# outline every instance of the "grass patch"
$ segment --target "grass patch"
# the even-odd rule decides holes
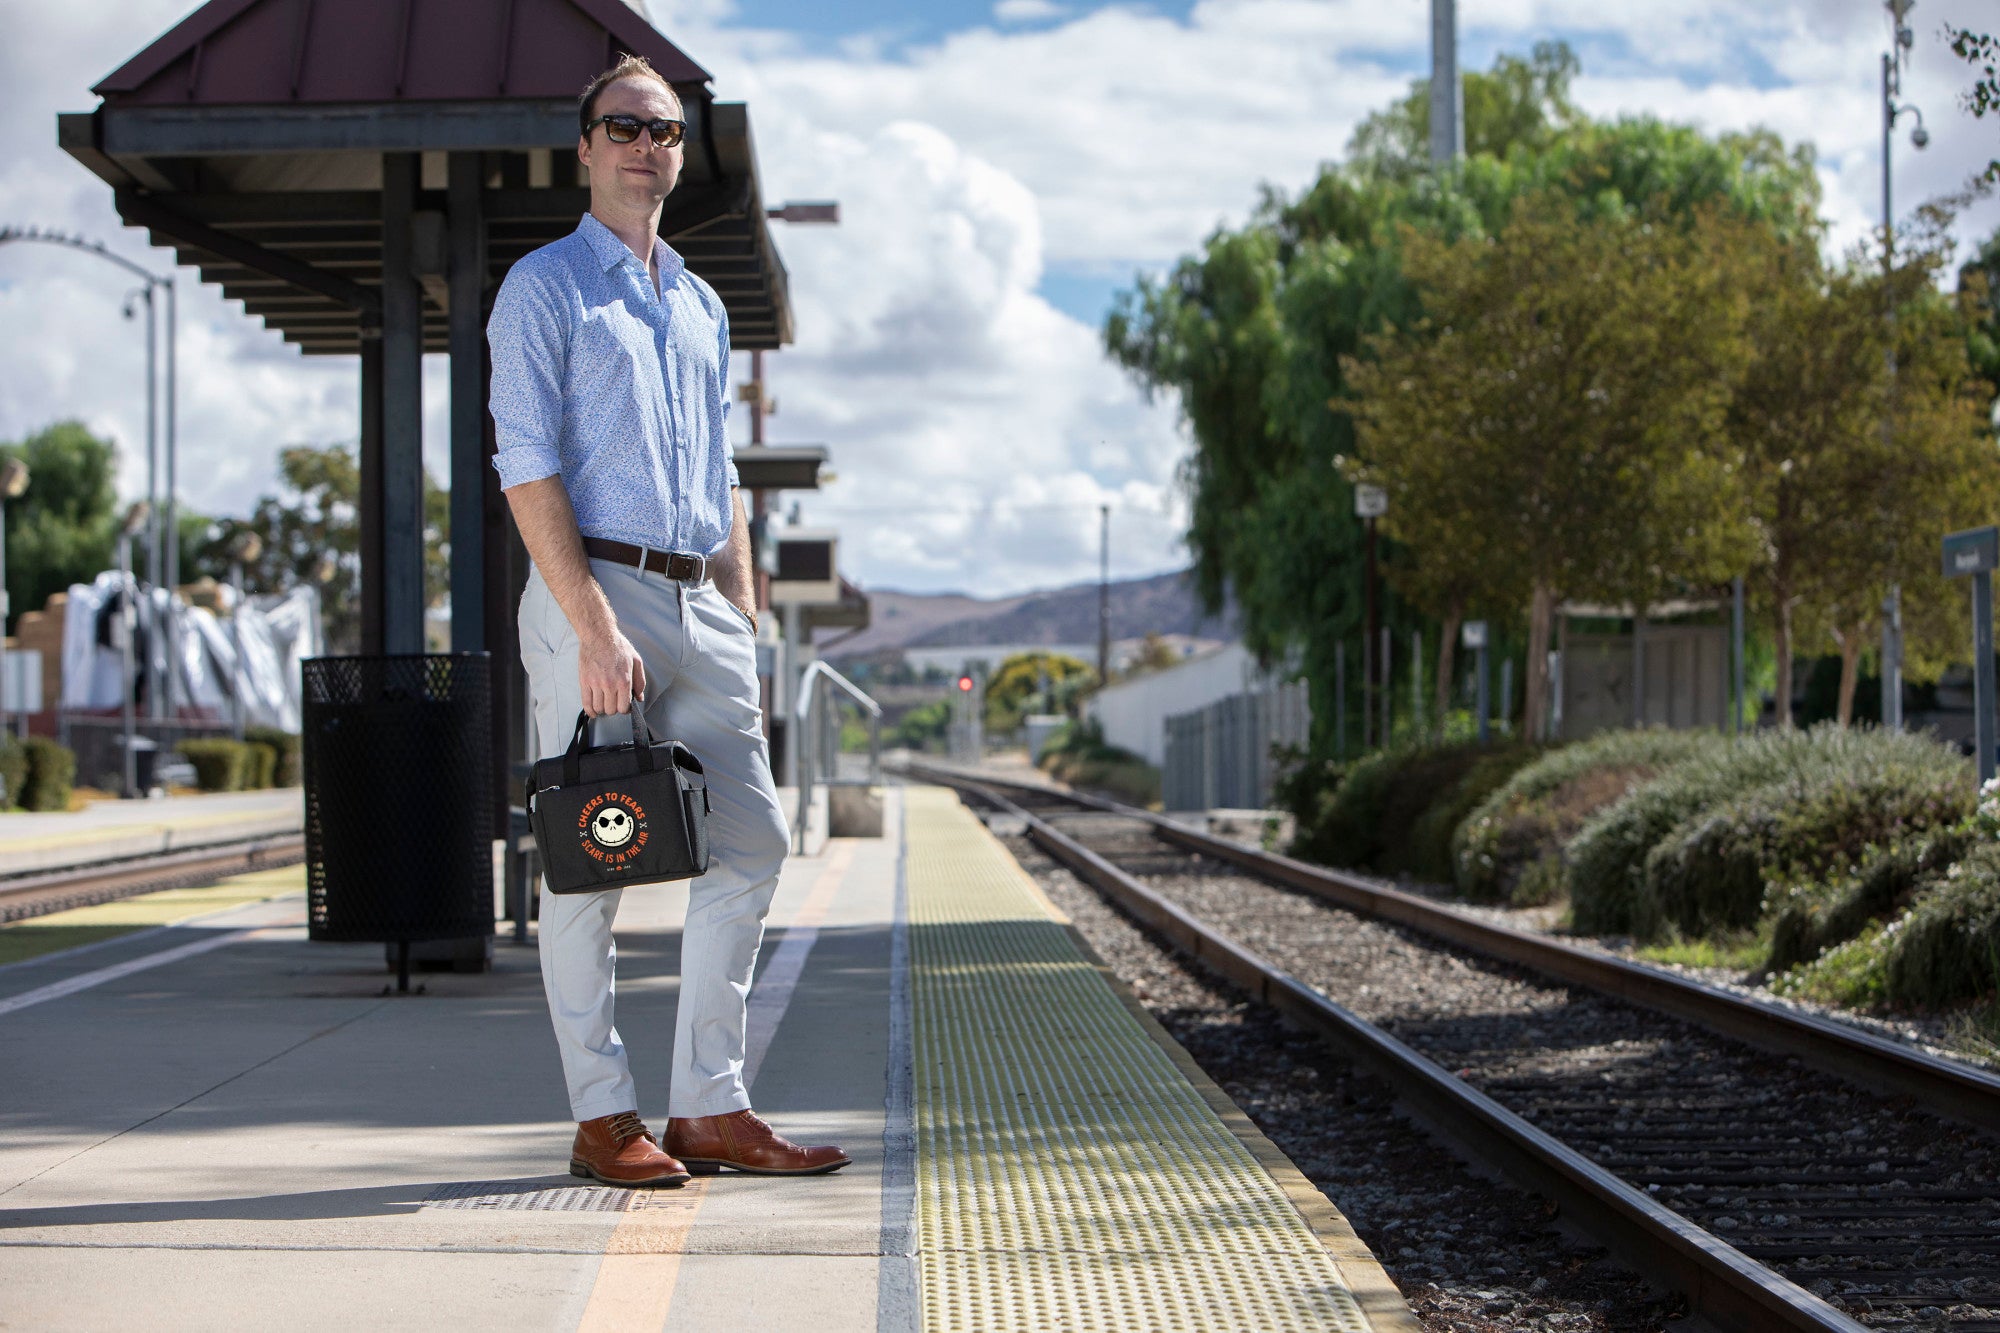
[[[1866,1011],[1880,1007],[1888,997],[1888,950],[1883,939],[1888,929],[1880,922],[1871,922],[1855,937],[1826,951],[1812,962],[1799,967],[1772,981],[1771,988],[1775,994]]]
[[[1646,946],[1635,950],[1638,956],[1651,962],[1707,969],[1725,969],[1750,975],[1762,970],[1768,957],[1770,944],[1767,932],[1758,931],[1729,934],[1713,938],[1681,939]]]

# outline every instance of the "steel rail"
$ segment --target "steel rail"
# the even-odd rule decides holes
[[[1105,813],[1147,822],[1164,842],[1235,864],[1261,877],[1313,895],[1351,911],[1401,924],[1474,952],[1680,1018],[1771,1053],[1792,1058],[1876,1092],[1911,1096],[1927,1110],[1992,1134],[2000,1133],[2000,1075],[1939,1057],[1895,1041],[1812,1014],[1779,1008],[1667,971],[1497,923],[1483,921],[1419,896],[1192,829],[1159,815],[1086,794],[913,763],[908,767],[937,777],[1052,796]]]
[[[1618,1178],[1393,1037],[1139,883],[1136,879],[984,784],[984,778],[939,773],[954,787],[970,788],[1011,816],[1021,818],[1034,843],[1177,947],[1263,1002],[1294,1019],[1391,1084],[1399,1097],[1447,1139],[1528,1189],[1556,1202],[1570,1224],[1619,1254],[1628,1264],[1686,1295],[1692,1310],[1729,1333],[1767,1333],[1775,1329],[1859,1333],[1866,1326]]]
[[[295,862],[305,857],[303,833],[253,838],[178,851],[97,863],[0,880],[0,922],[20,920],[70,908],[97,904],[177,885],[203,882]]]

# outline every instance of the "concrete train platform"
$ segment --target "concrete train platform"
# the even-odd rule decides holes
[[[303,827],[303,797],[299,788],[181,796],[150,800],[98,800],[77,811],[42,813],[15,811],[0,813],[0,876],[64,869],[99,862],[187,850],[222,843],[299,833]]]
[[[885,839],[837,839],[786,866],[752,995],[750,1074],[756,1105],[785,1134],[845,1145],[855,1165],[827,1178],[706,1177],[681,1190],[628,1193],[580,1183],[565,1172],[571,1128],[533,952],[502,943],[494,973],[425,975],[423,995],[386,994],[379,946],[308,944],[300,899],[266,877],[208,913],[0,969],[0,1327],[646,1329],[1414,1329],[1390,1282],[1336,1213],[1116,984],[996,840],[946,791],[892,788]],[[628,891],[619,919],[620,1024],[640,1086],[642,1115],[663,1115],[685,893],[664,886]]]

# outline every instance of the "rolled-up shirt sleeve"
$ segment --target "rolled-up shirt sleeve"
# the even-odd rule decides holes
[[[495,423],[497,450],[494,461],[503,489],[560,474],[559,442],[563,417],[563,387],[566,375],[567,332],[548,283],[517,265],[501,286],[487,328],[492,364],[489,406]]]
[[[720,379],[721,389],[721,434],[724,450],[725,469],[729,488],[740,487],[740,476],[736,465],[734,444],[728,427],[733,406],[733,386],[730,379],[730,337],[726,307],[717,299]]]

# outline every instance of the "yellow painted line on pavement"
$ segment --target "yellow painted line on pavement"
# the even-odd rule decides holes
[[[172,889],[98,905],[75,908],[0,926],[0,966],[146,929],[171,924],[233,907],[303,891],[306,882],[303,864],[249,872],[205,887]]]

